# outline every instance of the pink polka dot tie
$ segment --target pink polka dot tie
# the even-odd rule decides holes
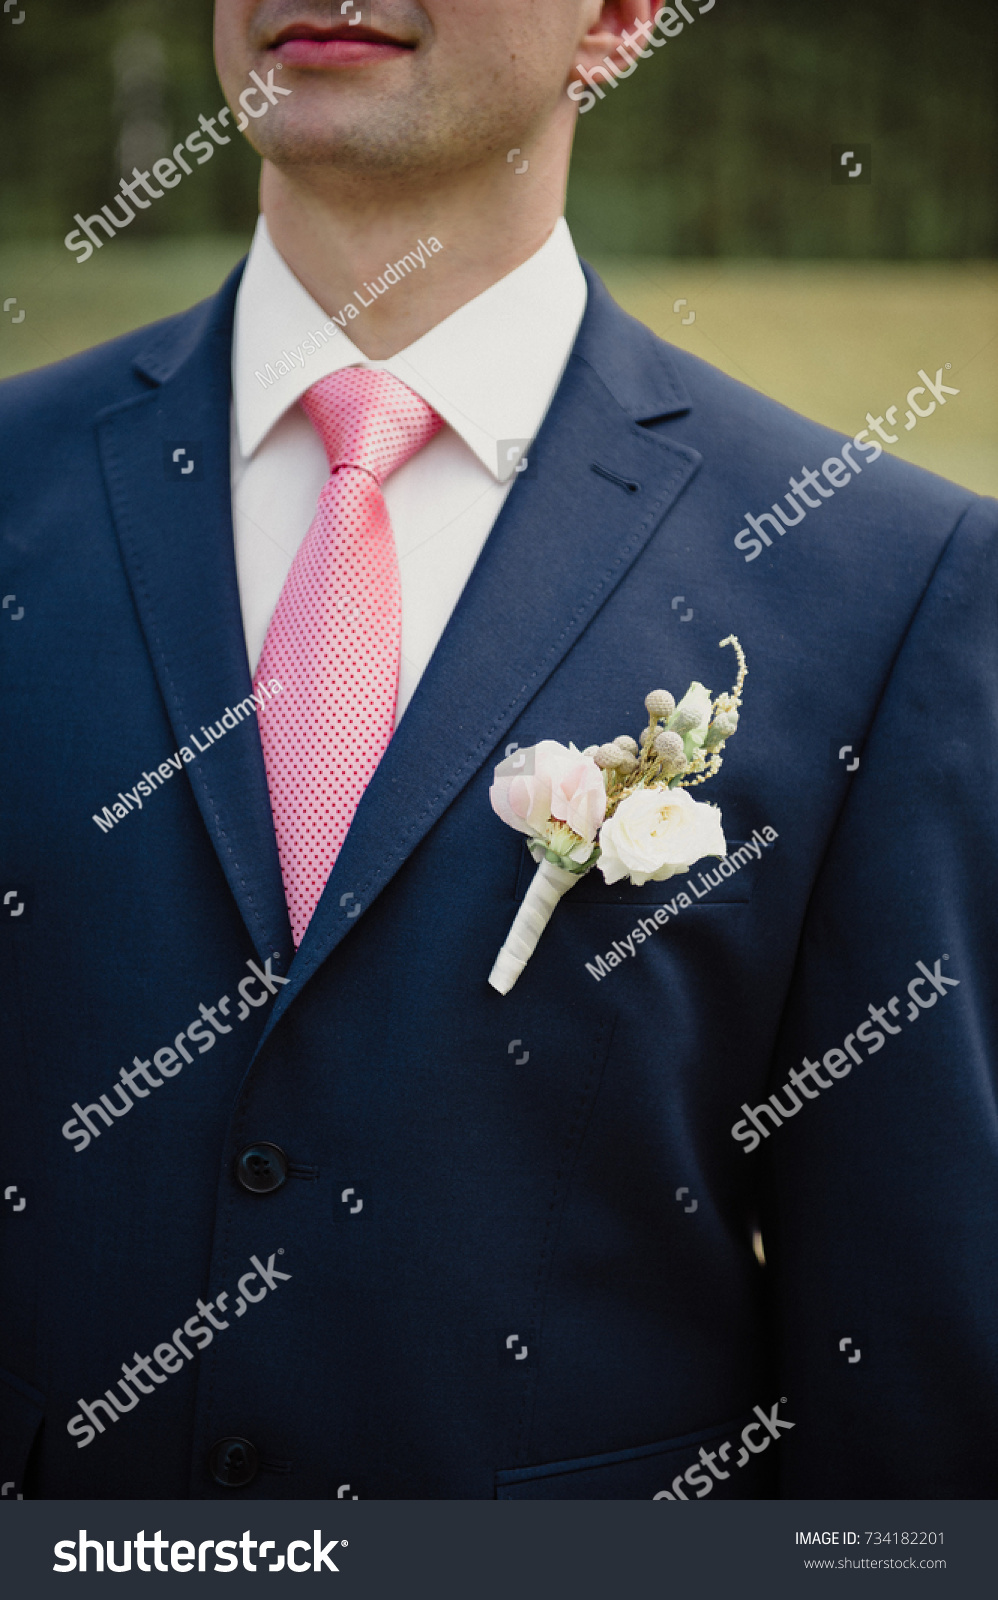
[[[316,513],[288,574],[266,636],[256,680],[278,679],[282,691],[260,713],[260,730],[285,891],[296,948],[302,940],[364,792],[393,735],[397,702],[401,631],[401,593],[395,542],[380,485],[435,435],[443,421],[424,400],[388,372],[353,367],[335,373],[312,385],[300,402],[323,442],[332,475],[320,493]]]

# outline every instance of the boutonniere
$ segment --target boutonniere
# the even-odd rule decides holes
[[[548,739],[508,757],[496,767],[489,800],[501,820],[524,834],[538,868],[487,981],[502,994],[508,993],[523,970],[561,897],[597,863],[608,885],[626,877],[636,886],[687,872],[701,857],[727,855],[719,808],[693,799],[687,790],[706,781],[720,769],[724,744],[736,731],[747,665],[741,645],[733,634],[720,642],[734,648],[738,663],[738,677],[732,691],[713,699],[701,682],[692,683],[678,705],[667,690],[655,689],[644,699],[649,721],[637,741],[627,734],[581,751]]]

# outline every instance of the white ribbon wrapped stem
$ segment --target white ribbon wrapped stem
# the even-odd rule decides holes
[[[501,994],[509,992],[522,972],[559,901],[579,879],[580,874],[571,873],[543,859],[538,867],[488,979],[489,984]]]

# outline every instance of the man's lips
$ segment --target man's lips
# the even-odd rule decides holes
[[[408,52],[414,47],[363,25],[352,27],[345,23],[330,28],[322,28],[307,24],[293,24],[280,31],[269,49],[280,61],[292,66],[307,67],[334,67],[364,64],[392,58]]]

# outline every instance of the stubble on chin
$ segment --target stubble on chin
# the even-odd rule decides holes
[[[385,98],[371,105],[331,105],[325,116],[317,94],[310,105],[281,107],[283,115],[253,129],[253,142],[260,155],[279,169],[312,170],[326,169],[342,179],[401,180],[422,177],[428,181],[460,173],[505,151],[509,143],[510,108],[499,106],[473,108],[466,105],[449,107],[431,93],[394,100]]]

